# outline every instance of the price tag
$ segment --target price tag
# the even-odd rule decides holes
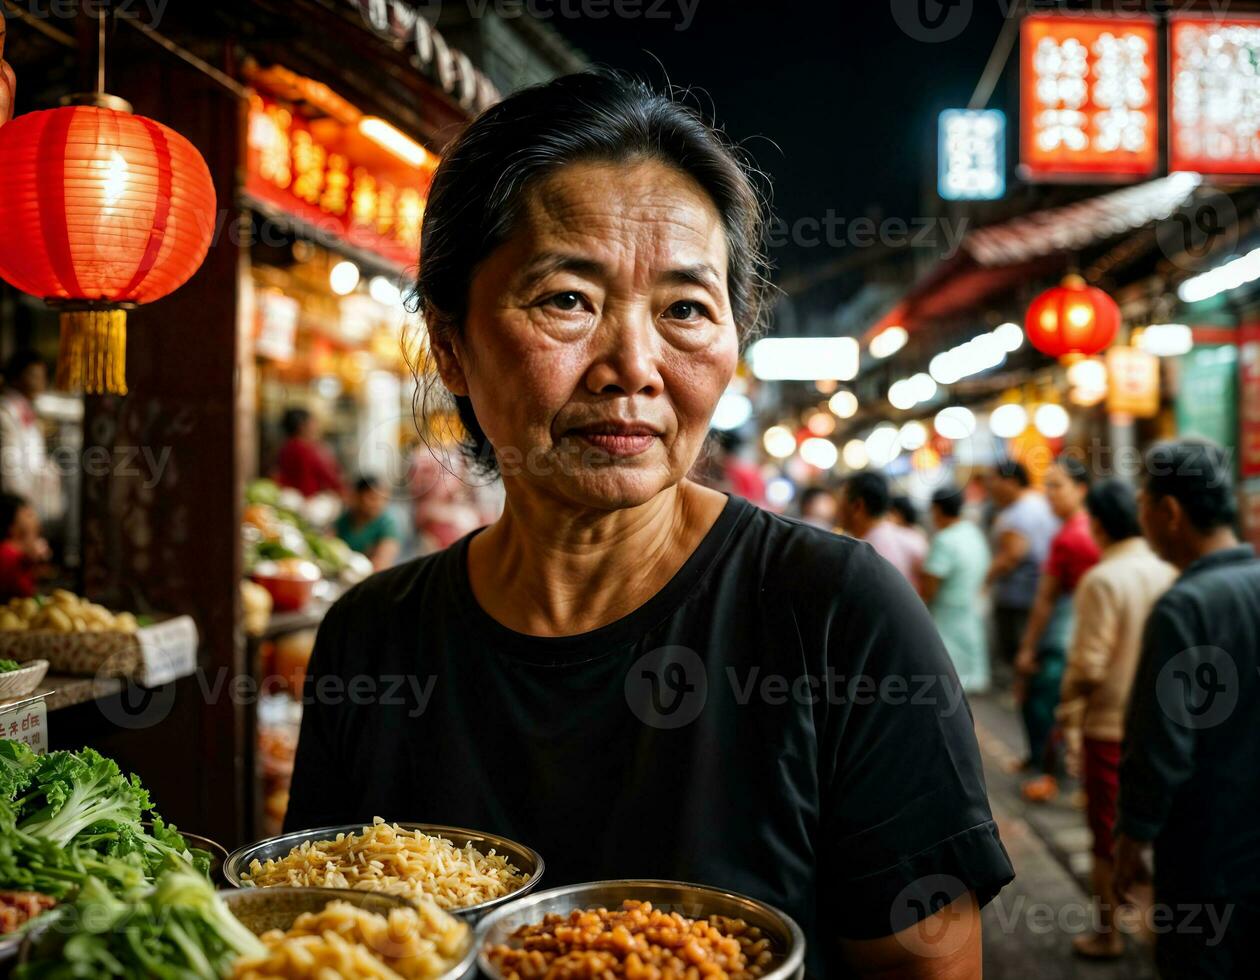
[[[0,737],[22,742],[39,755],[48,751],[47,721],[47,708],[43,698],[39,697],[0,711]]]
[[[190,674],[195,670],[198,639],[197,629],[191,617],[179,616],[161,623],[144,627],[138,631],[138,639],[141,647],[142,665],[138,682],[147,687],[156,687]]]

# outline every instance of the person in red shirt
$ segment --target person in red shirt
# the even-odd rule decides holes
[[[306,498],[322,492],[332,492],[340,496],[345,496],[345,486],[340,469],[330,449],[319,440],[316,423],[308,409],[292,408],[285,412],[282,423],[286,439],[278,454],[275,478],[280,485],[298,490]]]
[[[1045,474],[1045,494],[1053,512],[1063,523],[1053,539],[1039,580],[1038,591],[1014,665],[1018,674],[1017,691],[1029,745],[1029,763],[1042,768],[1043,774],[1024,785],[1022,794],[1031,802],[1043,802],[1057,795],[1057,760],[1051,744],[1072,624],[1072,595],[1082,576],[1100,560],[1100,549],[1090,530],[1089,518],[1084,503],[1090,484],[1090,473],[1078,459],[1061,455]]]
[[[47,541],[43,538],[38,514],[23,498],[12,494],[0,494],[0,525],[4,536],[0,543],[0,602],[33,596],[36,591],[36,579],[41,566],[49,559],[51,553]]]

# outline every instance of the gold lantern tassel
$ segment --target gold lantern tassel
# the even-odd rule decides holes
[[[60,316],[61,330],[57,372],[57,387],[63,390],[83,392],[89,394],[110,394],[125,395],[127,391],[125,374],[126,356],[126,311],[117,309],[64,312]]]

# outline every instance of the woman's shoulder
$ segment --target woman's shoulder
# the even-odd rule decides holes
[[[853,537],[819,528],[801,521],[746,504],[752,513],[744,523],[733,549],[741,561],[754,564],[762,579],[763,589],[839,593],[862,583],[883,582],[889,572],[898,579],[902,578],[870,545]]]
[[[445,549],[407,561],[375,573],[348,589],[330,608],[328,618],[355,626],[366,626],[407,610],[417,604],[423,605],[436,589],[447,587],[452,582],[458,560],[457,550],[467,543],[462,540]]]

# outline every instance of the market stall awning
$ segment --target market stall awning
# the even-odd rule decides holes
[[[1203,181],[1198,174],[1179,173],[1060,207],[1042,210],[968,233],[957,255],[939,262],[908,291],[904,299],[867,332],[871,336],[896,323],[913,333],[931,323],[977,312],[987,303],[1023,284],[1062,274],[1071,255],[1168,218],[1192,196]]]

